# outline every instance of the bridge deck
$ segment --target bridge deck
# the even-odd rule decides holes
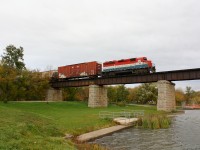
[[[77,87],[93,85],[107,85],[122,84],[126,84],[145,83],[156,82],[160,80],[174,81],[189,80],[199,80],[200,78],[200,68],[197,68],[193,69],[177,70],[171,71],[159,72],[150,74],[140,75],[119,76],[113,77],[103,77],[92,79],[86,79],[70,80],[54,82],[51,83],[52,87],[56,88],[69,87]]]

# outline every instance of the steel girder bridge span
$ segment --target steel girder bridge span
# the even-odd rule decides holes
[[[88,106],[91,107],[106,107],[108,103],[107,102],[107,91],[105,85],[127,84],[146,83],[157,82],[158,92],[158,96],[157,109],[160,110],[171,111],[175,109],[175,84],[171,82],[173,81],[194,80],[199,80],[200,78],[200,68],[196,68],[194,69],[190,69],[178,70],[159,72],[150,74],[138,75],[121,76],[109,77],[102,77],[91,79],[87,78],[61,81],[53,82],[51,82],[51,87],[55,89],[57,89],[67,87],[76,87],[89,86],[89,97]],[[55,92],[59,93],[58,90]],[[47,99],[48,101],[48,97],[47,95]],[[56,95],[58,94],[53,94]]]

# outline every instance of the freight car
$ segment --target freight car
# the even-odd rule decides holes
[[[68,78],[68,79],[71,78],[76,78],[91,77],[89,78],[94,77],[96,77],[100,75],[101,75],[102,69],[102,64],[95,61],[90,62],[84,63],[70,65],[59,67],[58,68],[58,77],[63,79]]]
[[[58,67],[58,72],[53,74],[52,79],[53,80],[74,79],[87,78],[106,77],[121,75],[136,74],[141,74],[154,73],[156,70],[151,60],[149,60],[145,57],[141,57],[137,58],[133,58],[117,60],[109,61],[104,62],[102,67],[102,64],[95,61],[83,63],[76,64]]]

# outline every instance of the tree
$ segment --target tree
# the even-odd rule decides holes
[[[193,99],[192,99],[195,104],[200,104],[200,91],[196,91],[198,92],[195,92]]]
[[[0,86],[1,96],[1,100],[2,100],[6,103],[10,100],[15,100],[18,92],[17,83],[17,77],[19,77],[23,69],[25,69],[25,65],[23,61],[23,47],[17,48],[13,45],[10,45],[6,47],[5,51],[1,57],[2,57],[0,69],[0,81],[1,85]]]
[[[37,70],[30,71],[28,70],[24,70],[19,78],[17,78],[17,83],[18,89],[17,100],[44,100],[46,93],[47,88],[48,90],[49,84],[49,77],[47,76],[42,76],[42,74]]]
[[[76,95],[77,100],[84,101],[88,101],[89,97],[89,87],[80,87],[77,94]]]
[[[184,92],[183,93],[182,89],[176,89],[175,92],[175,97],[177,104],[181,104],[181,101],[182,103],[185,99]]]
[[[136,102],[142,104],[150,103],[151,105],[151,103],[155,104],[157,103],[157,99],[158,91],[155,85],[154,84],[146,83],[144,84],[143,84],[138,88],[136,98]]]
[[[14,98],[15,98],[17,92],[17,88],[15,83],[16,81],[16,76],[17,74],[15,70],[5,66],[0,65],[0,99],[2,102],[3,100],[5,104],[6,103]]]
[[[25,68],[25,65],[23,61],[23,49],[22,47],[18,48],[12,45],[10,45],[6,47],[5,51],[2,56],[1,55],[2,59],[0,66],[0,100],[2,100],[6,102],[10,100],[16,101],[14,100],[44,100],[46,93],[46,91],[49,86],[49,78],[48,76],[44,76],[37,70],[29,71],[29,70]]]
[[[23,60],[24,62],[23,55],[24,57],[23,50],[24,52],[23,47],[16,48],[14,45],[10,45],[6,47],[5,51],[1,57],[2,57],[2,64],[5,66],[9,66],[7,67],[18,69],[16,70],[21,70],[25,69],[25,62],[24,64]]]
[[[127,102],[128,98],[129,92],[125,86],[123,85],[119,85],[118,87],[117,85],[116,92],[116,101],[119,102]]]
[[[116,102],[115,97],[116,99],[116,88],[112,86],[108,86],[107,88],[107,92],[108,98],[110,102]]]
[[[137,97],[138,87],[134,87],[136,88],[130,88],[128,89],[129,93],[128,98],[128,102],[136,103],[137,101]]]
[[[124,85],[120,85],[116,86],[110,86],[106,89],[108,89],[108,98],[110,102],[116,102],[114,103],[121,102],[127,102],[128,100],[129,91],[128,90]]]
[[[185,94],[186,104],[189,104],[193,98],[194,97],[194,93],[195,93],[192,89],[192,88],[187,86],[186,89]]]
[[[68,87],[63,89],[65,90],[63,91],[64,93],[64,100],[67,101],[73,101],[77,100],[77,95],[79,91],[79,88],[75,87]]]

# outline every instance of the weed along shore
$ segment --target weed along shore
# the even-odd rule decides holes
[[[106,108],[88,108],[87,103],[83,102],[68,101],[66,102],[55,102],[51,103],[31,102],[9,102],[6,104],[0,102],[0,130],[1,134],[0,149],[40,149],[41,147],[44,149],[76,149],[81,145],[78,143],[76,143],[76,139],[84,139],[81,141],[87,141],[94,138],[100,137],[123,129],[132,127],[132,125],[119,125],[110,119],[104,119],[99,116],[99,112],[121,112],[123,111],[128,112],[135,111],[139,111],[143,110],[144,115],[166,115],[166,113],[161,111],[157,111],[155,107],[131,106],[126,106],[122,107],[114,105],[110,105]],[[68,138],[62,138],[66,135],[73,135]],[[88,134],[94,136],[88,136],[87,132],[91,134]],[[89,148],[93,147],[90,143]],[[84,148],[84,144],[80,147]],[[87,150],[88,146],[87,144],[86,148]]]

